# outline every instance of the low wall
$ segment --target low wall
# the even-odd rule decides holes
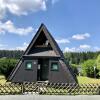
[[[7,95],[3,96],[0,96],[0,100],[100,100],[100,96],[98,95],[84,95],[70,96],[60,96],[48,95],[44,96],[46,95]]]

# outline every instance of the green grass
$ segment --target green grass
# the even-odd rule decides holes
[[[91,84],[95,83],[93,84],[98,84],[99,83],[100,85],[100,79],[91,78],[87,77],[79,76],[77,77],[79,84],[89,84],[87,83]]]
[[[5,76],[1,75],[0,76],[0,84],[5,84],[6,82]]]

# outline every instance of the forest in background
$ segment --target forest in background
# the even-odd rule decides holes
[[[65,58],[67,61],[68,62],[71,64],[77,64],[77,65],[82,63],[87,60],[92,59],[96,59],[97,57],[100,53],[100,51],[96,52],[92,52],[88,51],[89,52],[68,52],[64,53]]]
[[[71,64],[78,64],[82,63],[87,60],[90,59],[96,59],[97,57],[100,53],[100,51],[96,52],[68,52],[64,53],[64,55],[68,63],[69,62]],[[0,58],[6,57],[7,58],[21,59],[19,58],[23,55],[24,51],[16,50],[0,50]]]
[[[67,64],[68,62],[71,67],[75,75],[79,75],[79,69],[78,71],[79,67],[81,70],[80,75],[83,76],[95,78],[100,78],[100,52],[68,52],[64,53],[64,54]],[[14,68],[18,61],[21,57],[23,55],[24,51],[16,50],[0,50],[0,74],[6,76],[4,77],[8,77],[12,70]],[[94,68],[95,66],[95,70]]]
[[[0,50],[0,58],[7,57],[5,58],[9,58],[20,59],[20,58],[24,52],[25,51],[17,50]]]

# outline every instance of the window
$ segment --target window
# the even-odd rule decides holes
[[[59,66],[58,62],[52,62],[51,65],[51,71],[58,71],[59,70]]]
[[[32,69],[32,62],[26,62],[26,69]]]

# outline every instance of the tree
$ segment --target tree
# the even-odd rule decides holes
[[[69,61],[73,64],[80,64],[89,59],[96,59],[97,57],[100,53],[100,52],[65,52],[64,55],[67,61]]]
[[[96,64],[98,69],[100,70],[100,54],[99,54],[96,60]]]
[[[12,70],[15,66],[17,62],[17,60],[15,59],[2,58],[1,60],[0,58],[0,74],[2,74],[7,78],[11,72]]]
[[[15,50],[0,50],[0,58],[4,57],[11,58],[19,59],[22,55],[24,52],[25,51]]]
[[[94,77],[94,72],[95,60],[91,60],[93,59],[85,61],[82,65],[82,73],[84,76],[93,77]]]
[[[100,77],[100,54],[99,54],[96,60],[96,66],[98,70],[98,74]]]

